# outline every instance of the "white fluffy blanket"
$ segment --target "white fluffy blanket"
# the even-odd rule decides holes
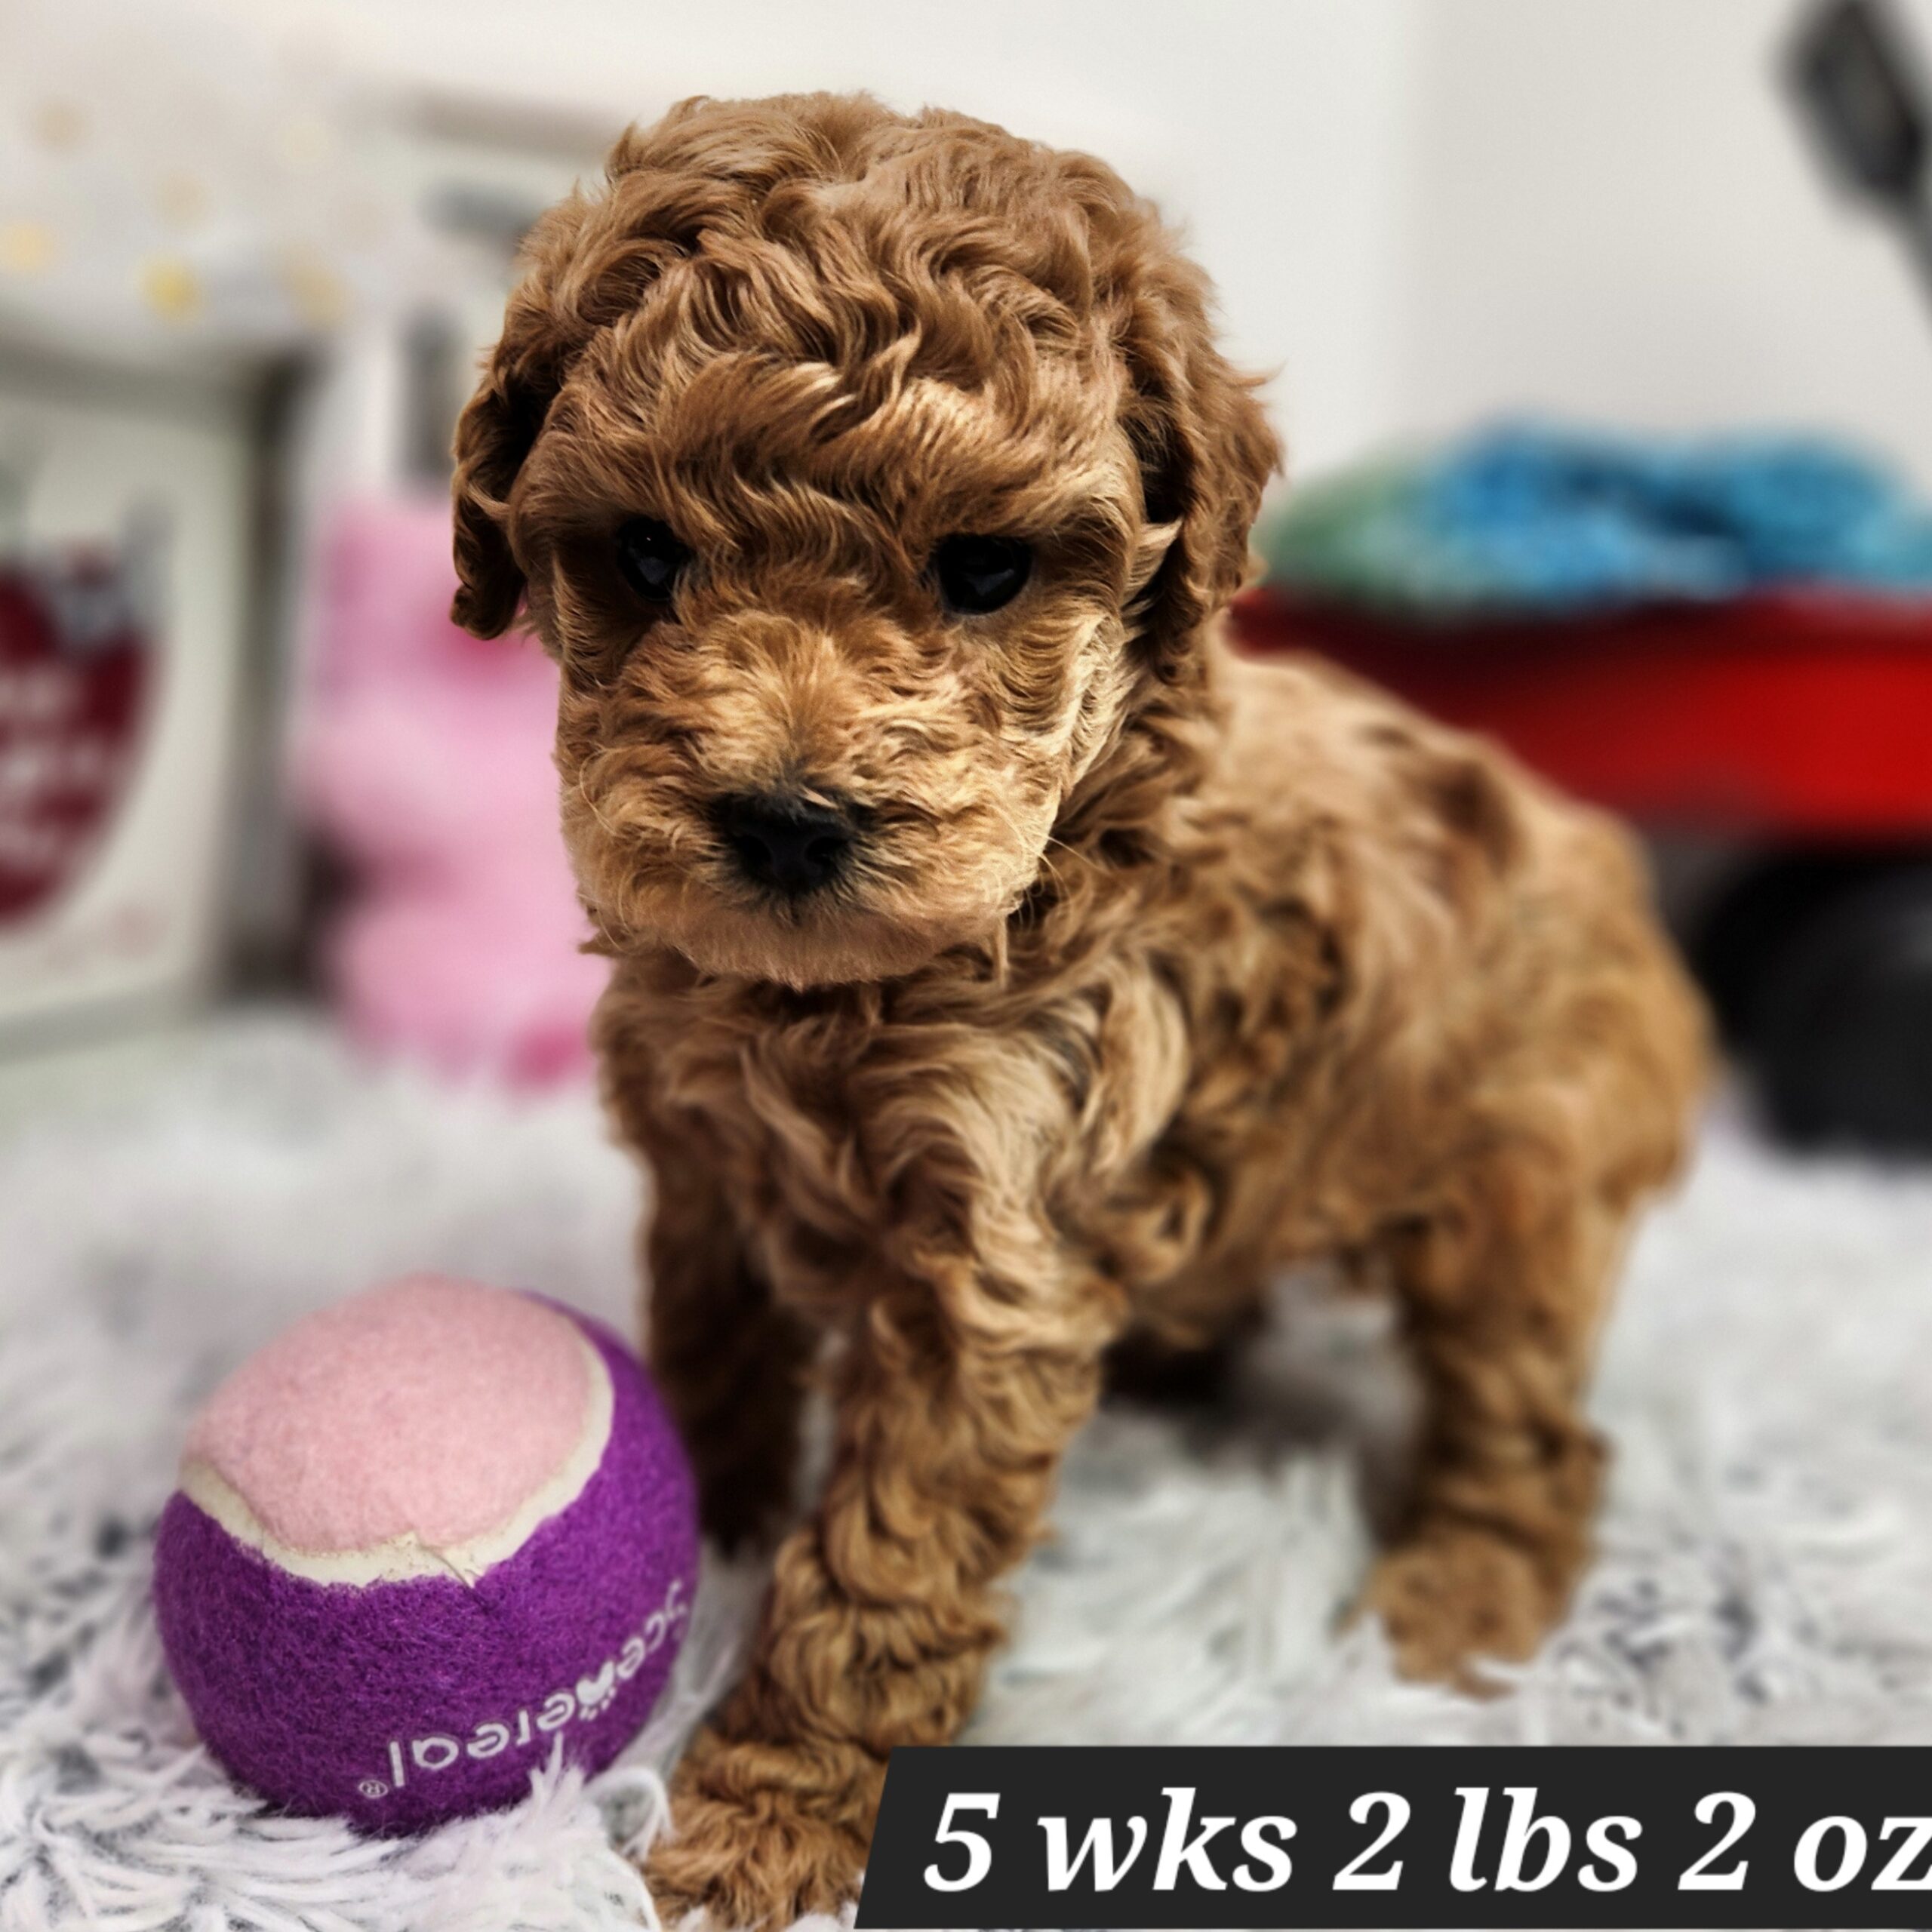
[[[581,1932],[635,1924],[645,1900],[622,1850],[659,1827],[662,1768],[740,1642],[757,1577],[712,1570],[672,1700],[620,1766],[592,1784],[552,1776],[518,1809],[404,1844],[365,1843],[330,1823],[278,1820],[233,1789],[202,1752],[161,1667],[146,1596],[149,1526],[169,1488],[183,1417],[217,1375],[295,1315],[387,1273],[426,1265],[545,1289],[629,1325],[636,1177],[580,1094],[526,1105],[362,1068],[311,1023],[272,1018],[10,1075],[0,1084],[0,1932],[73,1927],[380,1932]],[[1335,1629],[1367,1549],[1345,1457],[1306,1441],[1309,1416],[1371,1409],[1373,1339],[1352,1325],[1300,1318],[1323,1369],[1320,1402],[1263,1361],[1235,1417],[1215,1425],[1109,1412],[1088,1433],[1068,1469],[1053,1541],[1019,1580],[1017,1638],[992,1681],[974,1736],[1011,1741],[1932,1741],[1932,1174],[1780,1161],[1720,1124],[1684,1195],[1654,1219],[1638,1247],[1604,1362],[1598,1409],[1620,1445],[1601,1555],[1567,1624],[1506,1695],[1481,1704],[1398,1683],[1371,1628]]]

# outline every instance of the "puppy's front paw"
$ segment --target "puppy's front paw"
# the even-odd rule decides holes
[[[1521,1548],[1492,1533],[1471,1525],[1432,1524],[1383,1554],[1370,1576],[1361,1607],[1380,1615],[1402,1675],[1414,1678],[1450,1681],[1472,1692],[1494,1688],[1475,1666],[1481,1657],[1515,1662],[1528,1658],[1563,1609],[1565,1592],[1553,1586],[1547,1569]]]
[[[868,1847],[863,1835],[848,1824],[814,1815],[786,1790],[767,1783],[728,1798],[715,1794],[716,1778],[701,1774],[673,1778],[672,1789],[672,1835],[655,1846],[644,1865],[645,1881],[662,1924],[671,1929],[694,1911],[701,1911],[712,1932],[779,1932],[807,1913],[832,1914],[857,1894]]]

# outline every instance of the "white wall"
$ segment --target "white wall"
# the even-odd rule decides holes
[[[1411,433],[1439,432],[1497,411],[1529,405],[1666,430],[1781,422],[1832,428],[1890,452],[1932,488],[1932,311],[1893,237],[1832,192],[1807,148],[1776,76],[1776,58],[1800,9],[1795,0],[1411,0],[1406,18],[1418,36],[1412,104],[1390,419]],[[1932,42],[1932,4],[1912,0],[1911,17]]]
[[[607,107],[613,128],[696,92],[731,96],[813,88],[869,88],[895,106],[946,105],[993,118],[1028,135],[1100,152],[1183,222],[1220,286],[1232,346],[1249,365],[1284,371],[1274,392],[1300,468],[1334,462],[1360,448],[1389,395],[1394,332],[1394,216],[1401,176],[1406,68],[1414,44],[1398,0],[201,0],[197,9],[286,32],[334,60],[437,88]]]
[[[939,101],[1105,155],[1181,218],[1221,288],[1232,346],[1250,365],[1281,368],[1275,395],[1297,472],[1318,471],[1395,438],[1437,433],[1526,405],[1617,423],[1668,429],[1786,422],[1841,430],[1894,453],[1932,488],[1932,320],[1890,238],[1829,195],[1773,81],[1772,56],[1799,0],[194,0],[201,11],[300,35],[343,62],[438,88],[602,106],[614,124],[685,95],[864,85],[901,106]],[[1932,42],[1932,0],[1909,3]]]

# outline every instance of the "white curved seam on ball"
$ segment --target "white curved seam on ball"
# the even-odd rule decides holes
[[[199,1460],[184,1462],[180,1475],[180,1491],[237,1541],[256,1550],[279,1569],[315,1582],[360,1585],[448,1574],[468,1586],[520,1547],[541,1524],[574,1503],[601,1463],[614,1424],[614,1395],[609,1371],[599,1352],[580,1331],[576,1338],[587,1356],[590,1376],[584,1423],[577,1441],[556,1472],[533,1492],[503,1524],[452,1546],[432,1546],[413,1531],[365,1548],[334,1552],[304,1550],[281,1542],[264,1527],[247,1500],[212,1464]]]

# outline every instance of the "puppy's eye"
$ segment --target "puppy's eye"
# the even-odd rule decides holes
[[[1032,552],[1025,543],[1008,538],[961,534],[942,539],[933,554],[932,568],[943,601],[949,610],[961,614],[979,615],[996,611],[1013,601],[1027,582],[1032,566]]]
[[[668,603],[673,598],[679,577],[692,555],[665,524],[652,518],[634,518],[623,524],[615,534],[619,565],[626,580],[639,596],[653,603]]]

